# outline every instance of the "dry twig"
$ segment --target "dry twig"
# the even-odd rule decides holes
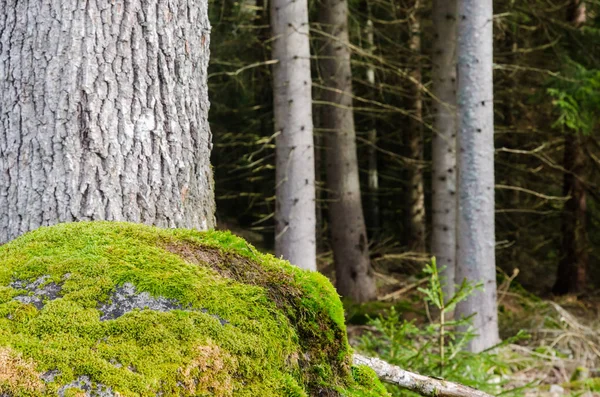
[[[417,393],[423,396],[450,397],[493,397],[484,392],[466,386],[436,378],[429,377],[406,371],[377,358],[371,358],[355,353],[353,359],[355,365],[365,365],[374,370],[380,379],[385,382],[397,385],[401,387]]]
[[[383,296],[378,298],[379,301],[386,301],[395,299],[403,295],[407,292],[427,282],[429,280],[427,279],[423,279],[413,283],[412,283],[398,290],[392,292]]]

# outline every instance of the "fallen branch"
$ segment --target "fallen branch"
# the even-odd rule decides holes
[[[439,379],[412,373],[390,364],[378,358],[371,358],[355,353],[353,356],[353,361],[355,365],[365,365],[373,369],[380,379],[385,382],[397,385],[401,387],[417,393],[423,396],[440,397],[492,397],[491,395],[467,386]]]
[[[390,293],[379,298],[377,299],[380,301],[384,301],[396,299],[401,296],[415,288],[420,286],[428,281],[429,280],[425,278],[421,280],[420,280],[405,287],[396,291]]]

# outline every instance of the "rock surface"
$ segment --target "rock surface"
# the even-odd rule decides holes
[[[165,230],[146,226],[112,222],[80,222],[39,229],[0,247],[0,396],[291,396],[385,396],[385,389],[367,368],[352,367],[341,304],[330,282],[319,274],[302,271],[269,255],[261,254],[243,240],[228,233],[211,231]]]

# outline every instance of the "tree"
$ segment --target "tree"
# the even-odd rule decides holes
[[[587,163],[584,147],[585,139],[582,135],[582,131],[574,130],[569,130],[565,133],[563,165],[564,169],[563,194],[568,197],[563,209],[561,231],[561,255],[557,271],[557,277],[553,287],[552,292],[558,295],[583,292],[586,286],[589,260],[586,221],[587,203],[585,182],[581,179],[586,173]],[[567,9],[567,21],[578,28],[586,22],[586,8],[585,3],[579,0],[572,0]],[[574,103],[579,104],[583,108],[586,104],[585,98],[574,98]]]
[[[564,175],[563,192],[565,196],[569,197],[564,206],[562,217],[561,256],[558,267],[556,281],[553,287],[553,293],[560,295],[583,292],[586,286],[588,262],[589,258],[586,224],[586,188],[581,176],[585,175],[586,165],[586,158],[583,146],[585,139],[578,131],[570,133],[565,133],[564,146],[564,158],[563,165],[565,169]]]
[[[449,297],[454,294],[455,278],[456,238],[456,42],[457,4],[456,0],[434,0],[432,13],[434,29],[432,63],[432,75],[434,102],[433,108],[434,118],[434,131],[432,143],[432,253],[436,257],[438,266],[443,269],[441,274],[445,280],[444,287],[445,296]]]
[[[211,135],[207,120],[209,106],[206,83],[209,54],[209,23],[207,17],[207,2],[134,0],[123,3],[92,0],[84,3],[73,1],[33,3],[1,0],[0,10],[15,10],[1,13],[0,23],[0,243],[43,225],[82,220],[122,220],[151,224],[164,227],[211,228],[215,223],[212,173],[209,162]]]
[[[496,344],[499,340],[496,294],[495,257],[494,202],[494,132],[492,60],[493,50],[493,23],[492,0],[458,0],[458,86],[457,93],[458,115],[458,196],[457,219],[457,281],[467,280],[482,284],[482,289],[457,306],[456,314],[466,316],[473,315],[473,324],[478,334],[469,344],[469,350],[479,352]]]
[[[367,153],[368,163],[368,175],[367,186],[368,190],[367,213],[367,226],[372,237],[379,233],[380,227],[379,184],[378,159],[377,150],[377,129],[375,117],[370,117],[369,124]],[[373,55],[375,46],[374,39],[374,31],[373,22],[371,18],[370,7],[367,2],[367,10],[368,18],[366,22],[365,32],[367,48],[365,50],[369,57]],[[366,71],[366,78],[367,82],[370,86],[371,90],[375,90],[375,69],[372,63],[369,63]]]
[[[273,67],[274,111],[276,139],[276,198],[275,221],[276,225],[275,248],[276,254],[305,269],[316,270],[316,247],[315,230],[316,226],[314,153],[309,38],[308,11],[306,0],[272,0],[271,5],[271,22],[273,37],[272,57],[278,61]]]
[[[322,0],[319,14],[325,38],[320,64],[325,87],[322,98],[326,104],[321,116],[322,126],[325,134],[326,150],[327,187],[329,196],[328,212],[331,225],[332,244],[336,273],[336,285],[339,293],[358,302],[362,302],[374,299],[376,292],[374,276],[370,262],[368,243],[362,207],[358,170],[355,129],[352,106],[352,81],[348,29],[348,6],[346,0]]]
[[[409,156],[411,160],[409,171],[409,211],[408,224],[410,249],[417,252],[424,252],[426,248],[425,201],[423,175],[423,105],[421,90],[422,83],[421,52],[421,0],[414,0],[414,4],[408,15],[409,27],[409,48],[412,55],[412,67],[409,73],[410,81],[410,108],[412,113],[408,125],[408,138]]]

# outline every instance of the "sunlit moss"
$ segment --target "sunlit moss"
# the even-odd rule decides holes
[[[380,395],[369,383],[362,387],[352,374],[342,306],[334,288],[323,275],[303,271],[282,260],[260,253],[243,240],[227,232],[162,229],[134,224],[110,222],[80,222],[39,229],[0,247],[0,345],[32,364],[36,374],[55,373],[55,377],[32,391],[12,383],[0,383],[0,391],[12,395],[55,395],[59,389],[85,375],[94,383],[106,386],[123,396],[188,395],[283,396],[316,395],[318,390],[335,395]],[[134,284],[136,291],[177,301],[182,309],[167,311],[135,310],[115,319],[101,322],[99,306],[109,300],[115,289],[126,283]],[[45,301],[40,311],[34,305],[13,300],[16,296],[29,293],[14,286],[16,280],[31,282],[45,276],[43,284],[54,283],[61,285],[59,298]],[[82,391],[74,387],[66,391],[76,396]]]

